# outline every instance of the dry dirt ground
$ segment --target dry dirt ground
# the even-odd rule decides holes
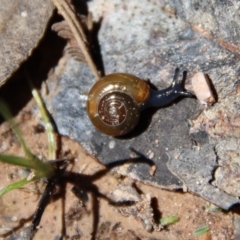
[[[79,144],[61,136],[61,151],[62,155],[70,154],[76,156],[70,164],[67,170],[82,176],[77,183],[78,187],[83,186],[88,192],[81,192],[84,197],[88,196],[88,201],[84,202],[78,199],[71,191],[73,184],[63,182],[60,187],[56,187],[51,200],[44,213],[37,233],[34,239],[59,239],[64,235],[64,239],[90,239],[95,235],[95,239],[168,239],[172,240],[179,239],[190,240],[197,239],[228,240],[234,238],[233,229],[234,212],[214,211],[214,207],[204,200],[189,193],[173,192],[162,190],[136,182],[131,183],[129,179],[122,177],[112,171],[107,171],[100,176],[96,177],[98,172],[106,168],[86,153]],[[43,180],[29,185],[21,189],[10,192],[0,199],[0,239],[7,239],[11,236],[16,239],[15,234],[31,223],[31,219],[45,186]],[[41,126],[41,122],[35,102],[31,100],[15,118],[29,147],[34,154],[46,160],[47,152],[47,143],[46,134]],[[17,155],[24,155],[22,151],[16,137],[6,122],[0,125],[0,146],[1,152]],[[124,192],[124,185],[131,193],[131,184],[133,184],[141,199],[130,207],[110,205],[106,197],[110,197],[119,192]],[[0,163],[0,188],[27,175],[27,171],[18,167]],[[150,232],[146,231],[151,221],[147,209],[153,208],[154,220],[157,223],[161,217],[172,216],[179,216],[179,221],[159,231],[154,230]],[[194,236],[194,231],[204,225],[209,226],[210,232],[199,237]],[[93,224],[97,227],[97,232],[93,233]],[[134,216],[134,208],[137,212],[139,217]],[[96,195],[97,190],[101,193],[102,197]],[[151,197],[151,202],[148,201],[146,195]]]

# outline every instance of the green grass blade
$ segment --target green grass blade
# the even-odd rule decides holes
[[[41,96],[37,90],[33,88],[32,90],[32,94],[40,110],[42,119],[43,119],[45,128],[46,130],[48,141],[49,155],[49,159],[56,159],[56,155],[57,145],[55,139],[55,130],[51,120],[51,118],[47,109],[46,108],[46,107]]]
[[[41,116],[43,120],[47,135],[48,141],[48,146],[49,154],[48,158],[51,159],[56,159],[57,145],[55,137],[55,128],[53,124],[52,125],[52,120],[50,115],[41,96],[38,91],[33,85],[27,73],[26,72],[26,76],[28,81],[31,88],[32,94],[40,110]]]
[[[31,161],[30,161],[27,159],[26,158],[13,155],[10,155],[0,154],[0,161],[4,162],[9,164],[16,165],[27,168],[32,169],[39,169],[37,168],[36,168],[36,164],[35,164]]]
[[[28,167],[37,171],[41,172],[41,171],[46,174],[45,177],[51,177],[54,173],[55,171],[52,165],[43,162],[33,155],[27,147],[23,138],[16,124],[13,119],[9,110],[6,104],[2,101],[0,101],[0,112],[3,116],[8,122],[16,135],[17,136],[26,156],[26,158],[6,158],[3,154],[1,155],[4,162],[9,162],[10,164],[14,164],[13,161],[17,165]],[[20,161],[22,161],[23,159],[23,163],[19,162]],[[27,164],[26,160],[27,161],[29,162]]]
[[[211,229],[207,226],[203,226],[194,231],[194,235],[197,236],[197,237],[202,235],[209,231]]]
[[[166,216],[168,217],[164,217],[160,219],[160,222],[162,226],[167,226],[175,223],[179,221],[179,217],[177,216]]]
[[[55,174],[54,173],[53,171],[52,174],[48,176],[48,175],[50,172],[48,168],[46,171],[42,170],[40,171],[36,171],[32,172],[32,177],[30,177],[30,174],[28,177],[16,182],[12,183],[0,190],[0,197],[1,197],[10,191],[17,189],[24,186],[25,185],[31,182],[36,181],[44,177],[50,178],[51,177]]]
[[[23,179],[19,181],[12,183],[0,190],[0,197],[1,197],[7,193],[12,190],[17,189],[29,183],[31,181],[26,180],[28,179],[27,178]]]
[[[0,104],[0,114],[5,118],[3,119],[7,120],[10,126],[14,132],[18,139],[22,147],[27,158],[32,159],[30,158],[34,157],[32,153],[30,152],[25,143],[24,139],[23,139],[19,129],[14,121],[12,116],[10,112],[8,107],[7,107],[6,103],[4,103],[1,99]]]
[[[53,176],[55,171],[54,167],[48,163],[47,162],[43,162],[37,159],[36,162],[32,161],[28,161],[30,160],[26,158],[13,155],[10,155],[0,154],[0,161],[4,162],[9,164],[16,165],[27,168],[32,169],[36,171],[35,174],[36,175],[38,179],[42,177],[46,177],[48,178]],[[37,165],[36,163],[37,161]]]

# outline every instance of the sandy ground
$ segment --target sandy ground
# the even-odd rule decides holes
[[[60,155],[71,155],[75,156],[74,160],[70,163],[67,171],[75,173],[77,179],[71,183],[67,183],[63,181],[61,185],[56,187],[51,200],[44,212],[39,228],[34,239],[60,239],[62,235],[66,239],[157,239],[186,240],[199,239],[226,240],[233,239],[233,212],[214,211],[214,206],[202,199],[189,193],[171,192],[151,187],[121,176],[113,171],[104,171],[105,167],[99,163],[85,152],[79,144],[64,137],[58,137],[61,141]],[[32,217],[45,186],[43,180],[28,185],[21,189],[13,191],[0,198],[0,239],[21,239],[15,235],[25,227],[30,225]],[[46,134],[40,124],[39,112],[33,99],[15,118],[30,149],[35,154],[43,159],[47,160],[47,143]],[[14,134],[6,122],[0,125],[0,144],[1,152],[22,156],[23,152]],[[26,170],[10,165],[0,163],[0,189],[12,182],[22,178],[28,174]],[[179,221],[164,228],[160,231],[154,230],[147,232],[153,225],[157,228],[160,217],[179,216]],[[136,198],[137,202],[130,206],[116,205],[109,204],[109,199],[113,200],[120,196],[122,198]],[[194,236],[194,231],[205,224],[210,228],[209,232],[199,237]],[[79,200],[71,191],[73,185],[83,189],[81,195],[89,201]],[[101,171],[105,172],[100,176],[96,175]],[[100,192],[101,196],[96,193]]]

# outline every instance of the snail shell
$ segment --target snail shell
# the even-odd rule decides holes
[[[88,114],[90,119],[96,128],[107,135],[118,136],[124,135],[129,132],[135,127],[138,122],[140,114],[140,110],[139,106],[148,98],[150,90],[149,86],[147,82],[133,75],[124,73],[114,73],[116,74],[111,74],[104,77],[98,81],[96,83],[90,91],[88,96],[87,107]]]
[[[177,81],[179,70],[177,67],[171,86],[165,89],[159,90],[154,90],[150,88],[147,82],[133,75],[124,73],[117,73],[108,75],[96,82],[90,91],[88,96],[87,107],[88,114],[90,119],[97,129],[108,135],[117,136],[125,135],[133,129],[138,122],[141,110],[148,107],[163,107],[169,105],[179,97],[192,97],[193,95],[182,87],[182,81]]]

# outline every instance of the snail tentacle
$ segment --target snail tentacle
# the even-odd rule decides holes
[[[178,78],[180,70],[181,69],[177,68],[176,67],[174,77],[171,85],[172,89],[179,92],[181,95],[182,96],[191,97],[195,96],[190,92],[189,92],[183,88],[183,85],[182,87],[184,80],[184,74],[183,72],[183,77],[180,81],[179,79],[178,81],[179,77]]]
[[[176,68],[173,80],[171,86],[165,89],[159,90],[155,90],[151,89],[150,91],[149,98],[142,104],[141,108],[143,109],[149,107],[164,107],[169,105],[177,99],[177,98],[182,97],[193,97],[194,95],[183,88],[184,75],[182,79],[179,82],[178,78],[179,72],[179,68]]]

